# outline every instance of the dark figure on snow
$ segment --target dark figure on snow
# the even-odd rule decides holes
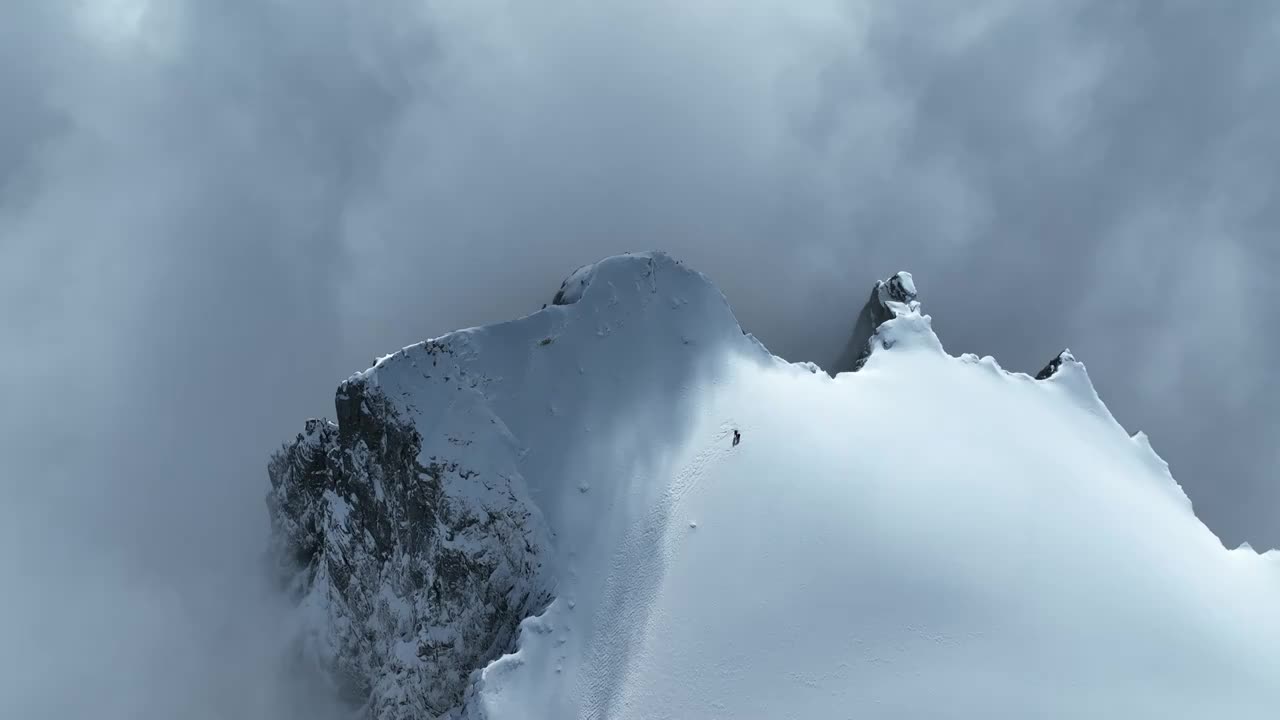
[[[734,430],[733,435],[732,446],[735,447],[740,443],[741,437],[739,430]]]

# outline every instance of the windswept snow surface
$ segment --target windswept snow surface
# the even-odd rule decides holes
[[[661,254],[614,257],[574,274],[571,304],[554,305],[521,320],[441,337],[474,382],[457,393],[479,392],[519,448],[519,470],[552,535],[551,606],[522,624],[518,649],[474,675],[464,714],[490,720],[590,718],[1275,718],[1280,707],[1280,554],[1226,549],[1202,523],[1143,435],[1129,436],[1099,401],[1081,364],[1069,359],[1046,381],[1004,371],[991,359],[945,354],[926,317],[911,309],[881,327],[871,357],[860,371],[831,378],[812,365],[786,364],[743,333],[712,283]],[[443,397],[417,404],[411,348],[362,374],[404,404],[425,436],[448,415]]]

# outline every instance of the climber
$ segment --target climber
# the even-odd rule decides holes
[[[740,443],[741,437],[740,433],[736,428],[733,432],[732,446],[735,447]]]

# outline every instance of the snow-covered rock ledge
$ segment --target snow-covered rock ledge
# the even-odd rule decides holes
[[[610,258],[572,273],[546,308],[513,322],[460,331],[386,355],[338,388],[335,423],[315,419],[270,461],[274,553],[298,600],[309,651],[368,718],[640,718],[913,717],[1269,718],[1280,703],[1280,554],[1225,549],[1200,522],[1145,436],[1124,431],[1097,397],[1083,365],[1064,351],[1035,377],[1005,371],[991,358],[947,356],[922,309],[909,273],[876,284],[834,378],[811,364],[787,364],[743,331],[711,281],[659,252]]]

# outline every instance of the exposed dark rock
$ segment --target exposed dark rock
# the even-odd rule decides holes
[[[577,269],[564,280],[552,300],[552,305],[567,305],[575,303],[580,299],[591,279],[591,272],[594,265],[585,265]]]
[[[1064,362],[1075,360],[1069,350],[1064,350],[1056,356],[1042,369],[1036,374],[1035,379],[1040,380],[1048,379],[1058,372]]]
[[[302,605],[318,615],[312,642],[315,653],[347,696],[356,698],[370,720],[405,720],[437,717],[460,704],[469,675],[512,647],[519,621],[540,611],[550,597],[540,576],[548,541],[522,493],[513,490],[512,477],[485,475],[468,464],[478,456],[467,447],[471,441],[448,438],[439,454],[423,457],[423,438],[378,388],[357,377],[339,387],[335,401],[338,423],[309,419],[303,433],[273,456],[268,467],[272,489],[268,496],[275,558]]]
[[[913,281],[909,273],[900,272],[886,280],[877,281],[857,318],[849,343],[834,367],[833,374],[856,371],[864,365],[873,348],[872,342],[878,328],[884,323],[903,313],[917,310],[919,306]]]

